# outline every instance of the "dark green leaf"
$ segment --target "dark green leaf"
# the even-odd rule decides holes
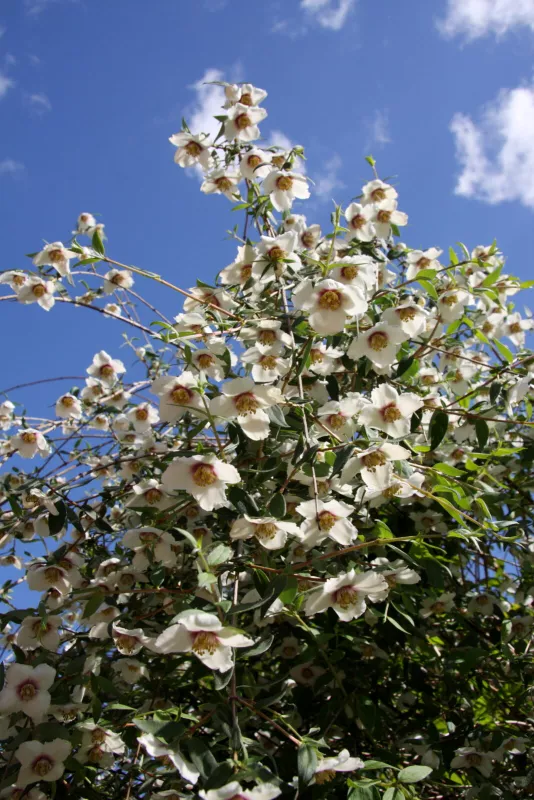
[[[433,412],[429,426],[430,449],[435,450],[440,444],[444,438],[447,432],[449,419],[447,413],[441,409],[437,409]]]
[[[425,779],[432,772],[432,768],[427,766],[417,765],[407,767],[401,770],[397,776],[400,781],[404,783],[414,783]]]
[[[269,502],[268,506],[268,510],[271,515],[277,519],[281,519],[285,516],[286,512],[286,502],[283,494],[276,492]]]
[[[299,783],[302,787],[307,786],[315,773],[318,761],[317,752],[314,746],[312,746],[305,743],[300,745],[297,756],[297,767]]]

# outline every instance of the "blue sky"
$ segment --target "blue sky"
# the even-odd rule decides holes
[[[43,240],[66,240],[80,211],[99,213],[106,226],[111,257],[159,272],[185,288],[197,277],[207,280],[233,259],[235,245],[225,240],[225,232],[235,221],[226,198],[201,195],[197,181],[173,164],[168,136],[179,130],[181,116],[200,122],[213,104],[213,90],[199,88],[205,76],[249,81],[269,91],[262,131],[270,141],[280,141],[282,135],[307,147],[307,174],[316,181],[315,198],[304,207],[310,221],[327,225],[332,198],[346,205],[371,175],[363,156],[372,151],[382,177],[392,177],[400,192],[400,206],[411,218],[403,238],[412,247],[447,246],[460,239],[470,247],[496,239],[509,258],[508,270],[530,279],[534,234],[534,2],[530,0],[303,0],[194,0],[0,0],[0,197],[2,201],[2,270],[26,266],[25,253],[39,250]],[[0,389],[28,380],[56,375],[82,375],[94,352],[104,347],[120,358],[123,325],[58,303],[52,312],[3,302],[0,306],[0,329],[5,352]],[[51,403],[66,386],[58,384],[24,394],[33,409]],[[176,296],[155,294],[168,315],[182,310]]]

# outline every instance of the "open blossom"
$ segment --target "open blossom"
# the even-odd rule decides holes
[[[0,714],[10,714],[21,710],[36,723],[40,722],[50,706],[51,698],[49,690],[55,680],[56,670],[46,664],[40,664],[36,667],[18,663],[9,665],[6,671],[5,685],[0,694]]]
[[[385,200],[394,201],[398,198],[398,194],[395,188],[379,179],[375,179],[365,184],[362,188],[362,202],[364,205],[371,204],[376,204]]]
[[[210,668],[224,673],[232,667],[232,649],[252,646],[253,640],[241,632],[233,628],[224,627],[216,615],[201,611],[187,610],[178,615],[177,622],[165,630],[156,640],[154,648],[158,653],[191,652]]]
[[[287,374],[290,367],[290,361],[274,353],[267,353],[263,352],[256,347],[251,347],[242,354],[241,359],[244,364],[252,364],[252,377],[255,382],[264,383],[271,383]]]
[[[122,680],[131,685],[135,684],[143,677],[148,677],[148,668],[136,659],[130,658],[124,658],[112,663],[112,669],[118,674]]]
[[[294,523],[282,521],[270,517],[256,518],[245,515],[243,518],[236,520],[233,524],[229,535],[232,540],[242,540],[254,537],[264,549],[273,550],[280,549],[286,545],[288,534],[299,537],[300,533],[299,527]]]
[[[248,105],[238,102],[229,109],[228,118],[225,124],[224,132],[227,139],[231,140],[236,139],[242,142],[250,142],[260,138],[260,132],[258,124],[266,118],[267,112],[265,109]]]
[[[271,203],[276,210],[282,212],[290,209],[295,199],[307,199],[310,195],[307,180],[304,176],[291,172],[272,170],[263,181],[263,191],[270,196]]]
[[[184,300],[183,306],[185,313],[198,312],[204,312],[207,306],[212,306],[227,310],[234,308],[236,304],[231,295],[223,288],[213,288],[209,286],[194,286],[189,288],[188,292],[189,296]],[[196,332],[201,332],[199,327]]]
[[[183,779],[193,785],[197,783],[200,774],[196,768],[192,763],[185,759],[178,748],[171,748],[163,743],[151,734],[144,734],[138,738],[139,743],[143,746],[151,757],[156,758],[167,757],[174,765]]]
[[[130,410],[126,415],[136,431],[143,432],[150,430],[152,426],[159,422],[159,415],[155,407],[150,404],[145,402],[138,405]]]
[[[375,365],[380,368],[390,367],[397,358],[397,353],[401,343],[405,341],[409,335],[400,327],[391,325],[386,322],[379,322],[353,339],[347,351],[348,356],[355,360],[365,356]]]
[[[318,432],[323,430],[323,425],[326,430],[334,432],[337,437],[348,439],[352,437],[356,429],[355,415],[361,410],[362,402],[356,398],[346,397],[339,401],[330,401],[319,408],[317,412],[317,416],[321,425],[317,424]]]
[[[406,280],[411,281],[417,279],[419,271],[428,269],[439,270],[441,266],[438,259],[442,252],[439,248],[430,248],[424,251],[420,250],[412,250],[406,254],[407,269],[406,274]]]
[[[368,504],[372,508],[378,506],[395,498],[406,498],[412,496],[422,485],[425,477],[420,473],[414,472],[409,478],[402,478],[394,473],[391,463],[382,466],[378,466],[375,470],[362,472],[365,487],[360,487],[357,492],[357,499]]]
[[[133,286],[134,282],[131,272],[124,270],[112,269],[104,275],[104,294],[111,294],[118,289],[122,289],[126,290],[131,288]]]
[[[87,373],[92,377],[97,379],[107,386],[111,386],[118,380],[118,376],[126,371],[124,364],[120,360],[112,358],[107,352],[102,350],[94,356],[91,366],[86,369]]]
[[[263,319],[254,322],[254,327],[246,327],[240,332],[240,337],[243,341],[247,342],[252,340],[256,349],[263,354],[281,354],[286,347],[291,347],[292,343],[290,335],[282,330],[282,321],[271,319]]]
[[[50,615],[44,620],[39,617],[25,617],[15,637],[16,644],[24,650],[34,650],[41,646],[53,652],[57,651],[60,641],[60,635],[58,629],[62,624],[62,620],[60,616]]]
[[[17,787],[23,788],[32,783],[40,781],[52,782],[58,780],[64,772],[64,762],[72,749],[70,743],[64,739],[57,738],[49,742],[43,743],[37,740],[23,742],[15,752],[15,756],[21,765],[16,782]]]
[[[143,647],[150,643],[150,639],[145,634],[143,630],[139,628],[133,629],[129,629],[114,625],[112,632],[115,645],[118,651],[122,654],[128,656],[137,655]]]
[[[439,295],[437,306],[440,318],[445,322],[452,322],[462,317],[466,306],[471,302],[471,297],[468,292],[458,289],[454,289],[446,291]]]
[[[190,167],[198,164],[207,171],[210,166],[211,160],[210,149],[211,143],[207,134],[194,135],[187,131],[182,131],[169,137],[169,140],[177,149],[174,155],[174,159],[175,163],[182,167]]]
[[[67,570],[56,564],[34,564],[29,567],[26,575],[28,586],[31,590],[38,591],[46,591],[52,588],[56,590],[62,595],[67,595],[71,588],[71,584]]]
[[[154,561],[170,566],[176,564],[176,556],[172,549],[176,543],[174,537],[168,532],[149,527],[142,527],[127,531],[121,540],[124,546],[135,550],[135,554],[132,565],[136,570],[143,570],[149,567],[150,562],[147,556],[148,551]]]
[[[359,289],[366,298],[376,289],[377,283],[377,276],[378,262],[369,256],[363,255],[340,257],[331,262],[331,269],[329,272],[330,277],[336,281]]]
[[[240,166],[240,170],[243,177],[249,180],[256,181],[260,180],[266,177],[272,169],[271,163],[272,154],[264,150],[253,148],[241,156]]]
[[[389,590],[386,580],[377,572],[371,570],[361,573],[356,573],[353,569],[346,573],[327,580],[320,589],[313,591],[308,598],[305,605],[305,613],[310,616],[323,612],[332,607],[342,621],[348,621],[362,616],[366,609],[366,598],[373,602],[385,599]]]
[[[347,546],[357,537],[357,530],[347,518],[354,512],[354,508],[345,503],[335,500],[326,501],[318,500],[309,500],[297,505],[296,510],[305,520],[300,528],[304,537],[303,545],[308,549],[329,538],[341,545]]]
[[[264,283],[270,282],[284,275],[288,269],[296,273],[303,267],[299,256],[295,253],[298,243],[298,238],[295,231],[288,231],[278,236],[262,236],[257,246],[258,257],[252,268],[252,277]]]
[[[251,244],[247,244],[238,247],[236,260],[221,270],[220,275],[221,282],[226,285],[244,284],[251,279],[253,262],[255,261],[257,256],[255,248]]]
[[[397,204],[396,200],[387,198],[370,207],[375,211],[372,218],[375,231],[377,236],[382,239],[388,239],[391,234],[391,226],[405,226],[408,222],[408,215],[397,210]]]
[[[38,454],[43,457],[49,454],[50,448],[43,434],[38,430],[31,428],[22,429],[14,436],[10,440],[10,446],[17,451],[20,457],[32,459]]]
[[[76,229],[77,230],[73,231],[74,236],[78,234],[91,236],[97,226],[97,222],[95,216],[88,212],[82,212],[78,217],[76,225]],[[103,224],[101,227],[104,228]]]
[[[230,171],[226,168],[219,168],[207,174],[201,186],[201,191],[207,194],[222,194],[228,198],[231,202],[235,202],[240,196],[237,185],[241,179],[240,175]]]
[[[31,275],[21,288],[17,290],[17,300],[24,304],[31,304],[36,302],[42,308],[48,311],[54,306],[55,302],[54,293],[56,290],[56,283],[51,280],[47,280]]]
[[[410,432],[410,424],[413,413],[423,406],[423,399],[413,393],[405,393],[400,396],[395,388],[387,384],[383,384],[371,391],[371,403],[364,406],[359,415],[360,423],[368,427],[376,429],[396,438],[402,438]]]
[[[425,618],[435,614],[441,614],[450,611],[454,606],[454,593],[444,593],[437,597],[429,597],[424,599],[422,603],[422,607],[419,612],[421,616]]]
[[[316,332],[323,335],[329,335],[342,331],[348,320],[361,317],[366,312],[368,305],[363,295],[357,288],[340,283],[330,279],[325,279],[314,284],[310,279],[301,283],[295,291],[293,298],[295,307],[309,312],[309,323]]]
[[[320,758],[317,764],[312,782],[319,785],[323,785],[330,782],[334,779],[337,772],[351,772],[364,766],[364,762],[359,758],[350,756],[349,751],[344,749],[337,756]]]
[[[238,103],[247,107],[260,105],[263,100],[267,97],[268,92],[249,83],[241,83],[239,84],[226,84],[224,88],[226,99],[225,108],[229,108]]]
[[[489,778],[493,768],[492,761],[495,756],[494,752],[482,752],[476,748],[467,746],[460,748],[455,751],[456,755],[451,762],[451,769],[469,769],[473,768],[478,770],[484,777]]]
[[[68,419],[72,418],[77,419],[81,418],[82,414],[82,405],[80,400],[75,396],[69,393],[63,395],[57,400],[55,408],[56,416],[64,419]]]
[[[412,301],[406,301],[399,305],[386,309],[382,314],[381,319],[386,323],[391,325],[400,327],[407,336],[412,338],[424,332],[428,317],[428,312]]]
[[[9,270],[0,274],[0,285],[5,284],[9,285],[11,289],[18,292],[26,283],[29,277],[26,273],[15,270]]]
[[[363,242],[371,242],[375,237],[375,229],[372,221],[374,217],[374,205],[368,205],[365,206],[358,203],[351,203],[344,213],[347,220],[348,233],[345,235],[348,240],[356,239]]]
[[[160,403],[159,414],[162,422],[172,423],[176,422],[187,412],[195,414],[197,411],[201,417],[206,413],[200,395],[195,389],[198,385],[198,378],[189,371],[185,371],[179,376],[163,376],[155,380],[151,386],[151,391],[159,397]]]
[[[222,395],[214,398],[210,401],[210,411],[214,416],[226,419],[236,419],[245,434],[251,439],[256,440],[265,439],[269,434],[269,418],[264,409],[284,401],[280,389],[274,387],[257,385],[251,378],[236,378],[222,385]]]
[[[352,481],[355,476],[361,473],[372,472],[391,461],[402,461],[411,458],[411,452],[407,449],[399,445],[383,442],[378,446],[374,446],[358,453],[348,461],[342,472],[341,477],[342,482],[347,482]]]
[[[220,460],[212,454],[194,456],[189,458],[177,458],[167,467],[162,477],[162,483],[166,490],[170,492],[184,490],[193,496],[203,510],[210,511],[225,505],[227,501],[225,491],[227,484],[239,483],[242,479],[235,467]]]
[[[33,258],[33,264],[39,267],[50,266],[54,267],[61,276],[67,276],[70,272],[70,260],[78,257],[78,254],[64,247],[61,242],[55,242],[48,245]]]
[[[281,795],[281,790],[273,784],[267,783],[260,784],[252,789],[243,789],[241,785],[236,781],[231,782],[217,789],[213,789],[206,791],[200,791],[198,796],[205,800],[244,800],[272,800]]]

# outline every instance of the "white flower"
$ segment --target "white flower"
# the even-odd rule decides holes
[[[105,274],[104,279],[104,294],[111,294],[118,289],[122,289],[126,290],[129,289],[133,286],[134,282],[132,275],[129,271],[124,270],[112,269]]]
[[[406,258],[407,265],[406,278],[409,281],[416,280],[420,271],[429,269],[440,270],[441,266],[438,259],[442,252],[439,248],[430,248],[424,251],[420,250],[414,250],[407,253]]]
[[[303,545],[308,549],[328,538],[344,546],[348,545],[357,537],[357,530],[347,518],[354,512],[354,508],[345,503],[334,500],[326,502],[319,500],[310,500],[297,505],[296,510],[305,520],[301,527],[304,538]]]
[[[150,639],[144,633],[143,629],[129,629],[114,625],[112,632],[115,645],[118,651],[122,654],[128,656],[137,655],[143,647],[150,643]]]
[[[485,615],[489,615],[493,614],[495,598],[490,595],[485,593],[481,593],[471,598],[466,609],[470,614],[479,613]]]
[[[0,713],[7,714],[22,711],[36,723],[40,722],[50,706],[51,700],[49,689],[54,682],[56,670],[46,664],[40,664],[34,668],[28,665],[15,663],[7,667],[4,687],[0,693]]]
[[[356,496],[358,501],[368,503],[372,509],[395,498],[405,499],[417,493],[417,489],[421,487],[425,477],[420,473],[415,472],[410,475],[409,481],[395,474],[391,462],[385,465],[376,467],[373,471],[367,470],[361,474],[366,486],[358,489]]]
[[[65,419],[79,419],[82,415],[82,405],[79,399],[70,393],[67,393],[59,398],[56,403],[55,410],[56,416]]]
[[[33,782],[44,781],[50,782],[57,781],[64,772],[64,761],[72,750],[70,743],[64,739],[56,738],[50,742],[42,743],[37,740],[27,741],[21,744],[15,752],[15,756],[21,765],[16,782],[17,787],[22,788]]]
[[[163,486],[169,491],[184,490],[193,496],[203,510],[210,511],[225,505],[227,501],[225,492],[226,484],[240,483],[241,477],[235,467],[218,459],[212,454],[194,456],[189,458],[177,458],[169,465],[163,474],[162,479]]]
[[[238,782],[234,781],[219,788],[206,791],[199,791],[199,796],[204,800],[272,800],[281,794],[280,789],[273,784],[266,783],[260,784],[252,789],[243,789]]]
[[[382,557],[378,557],[371,562],[373,566],[381,568],[381,574],[386,580],[390,588],[394,587],[398,584],[403,584],[412,585],[418,583],[421,579],[419,574],[414,570],[408,567],[406,563],[401,559],[397,559],[391,563],[387,558]]]
[[[315,665],[311,662],[305,662],[291,669],[290,672],[291,677],[299,684],[313,687],[318,678],[325,674],[325,670],[321,667]]]
[[[76,234],[80,234],[91,235],[94,230],[97,226],[97,221],[93,214],[87,212],[83,212],[78,216],[76,230],[72,232],[76,235]]]
[[[284,398],[278,388],[267,386],[256,385],[251,378],[237,378],[227,382],[221,388],[223,394],[210,400],[211,415],[225,419],[236,419],[243,431],[250,439],[257,440],[265,439],[269,434],[269,418],[264,409],[276,404],[282,403]]]
[[[82,746],[97,745],[105,751],[116,753],[123,753],[125,749],[125,745],[120,736],[116,733],[91,722],[82,722],[77,727],[83,731],[82,742]]]
[[[334,260],[331,264],[331,269],[329,273],[332,279],[344,284],[355,287],[361,291],[363,295],[367,297],[376,288],[377,282],[377,278],[378,262],[369,256],[363,255],[347,256]]]
[[[159,758],[165,756],[170,759],[184,780],[193,785],[197,783],[200,774],[194,765],[185,759],[177,748],[171,748],[159,741],[156,737],[151,734],[144,734],[138,738],[139,743],[143,746],[151,757]]]
[[[271,163],[272,154],[266,151],[257,148],[253,148],[241,156],[240,167],[240,171],[244,178],[253,181],[257,181],[264,178],[271,170]]]
[[[237,185],[241,179],[240,175],[230,171],[226,168],[219,168],[207,174],[200,188],[202,192],[209,194],[224,194],[231,202],[235,202],[240,196]]]
[[[55,242],[48,245],[33,258],[33,264],[39,267],[50,266],[54,267],[61,276],[67,276],[70,272],[70,260],[78,257],[76,253],[64,247],[61,242]]]
[[[216,615],[201,611],[187,610],[178,615],[177,621],[156,638],[155,647],[156,652],[167,654],[175,652],[191,652],[199,658],[209,668],[223,672],[227,671],[233,666],[232,653],[232,648],[248,647],[253,644],[253,640],[237,629],[224,627]]]
[[[224,130],[226,138],[230,140],[237,139],[242,142],[250,142],[259,138],[261,134],[257,125],[267,117],[267,110],[253,106],[250,106],[237,102],[229,111]]]
[[[357,288],[340,283],[330,279],[326,279],[315,283],[310,280],[303,281],[294,292],[293,299],[295,307],[309,312],[309,323],[316,332],[322,335],[329,335],[342,331],[347,321],[353,318],[360,318],[366,312],[368,305],[363,295]]]
[[[321,229],[319,224],[313,224],[298,231],[299,243],[305,250],[314,250],[318,244],[321,237]]]
[[[145,402],[138,405],[130,410],[126,415],[132,424],[135,430],[139,432],[145,432],[151,429],[152,426],[159,422],[159,415],[155,407],[150,404]]]
[[[272,353],[264,353],[255,347],[251,347],[242,354],[241,359],[244,364],[252,364],[252,377],[254,381],[262,383],[271,383],[284,376],[288,372],[290,365],[289,360],[282,358],[276,354]]]
[[[117,359],[113,359],[107,352],[102,350],[94,356],[91,366],[86,369],[87,373],[92,377],[97,379],[107,386],[112,386],[118,379],[118,375],[124,373],[126,370],[123,363]]]
[[[0,404],[0,430],[7,430],[12,426],[13,422],[15,405],[11,401],[7,400]]]
[[[141,662],[136,659],[130,658],[124,658],[112,663],[112,669],[119,674],[122,679],[127,683],[132,685],[138,682],[141,677],[148,677],[148,670]]]
[[[305,604],[305,612],[309,617],[322,612],[332,607],[342,621],[348,621],[362,616],[366,609],[366,598],[373,602],[384,599],[389,590],[387,582],[379,573],[371,570],[357,574],[353,569],[346,573],[327,580],[322,587],[311,594]]]
[[[149,552],[153,561],[161,563],[167,566],[173,566],[176,562],[176,556],[172,549],[176,543],[174,537],[168,532],[149,527],[142,527],[127,531],[122,540],[123,545],[135,550],[135,555],[132,563],[133,569],[142,571],[148,568],[150,563],[146,553]]]
[[[230,539],[235,540],[241,540],[255,537],[262,547],[269,550],[279,549],[285,546],[287,539],[287,535],[300,536],[300,531],[298,527],[295,523],[282,521],[269,517],[259,518],[255,518],[245,515],[244,518],[239,519],[234,522],[230,531]]]
[[[329,782],[333,780],[336,772],[350,772],[363,767],[365,762],[356,757],[350,757],[349,751],[345,749],[340,752],[337,756],[331,757],[320,758],[316,767],[313,782],[321,785]]]
[[[343,470],[341,476],[341,481],[344,483],[351,481],[355,476],[366,471],[374,471],[378,467],[385,465],[390,461],[402,461],[410,458],[411,454],[409,450],[398,445],[385,442],[378,446],[374,446],[357,453],[356,457],[349,460]]]
[[[372,218],[377,237],[385,240],[389,238],[392,225],[401,226],[407,225],[408,221],[408,217],[406,213],[397,210],[397,202],[393,199],[385,199],[370,207],[374,210],[374,214]]]
[[[523,319],[518,311],[507,316],[503,324],[502,331],[503,335],[507,336],[517,347],[521,347],[525,346],[526,336],[525,332],[532,329],[532,321]]]
[[[213,288],[209,286],[195,286],[189,288],[188,292],[191,297],[187,297],[184,301],[183,308],[186,313],[193,312],[205,312],[207,304],[223,309],[228,310],[232,309],[236,304],[231,295],[223,288]],[[196,332],[201,332],[200,327]]]
[[[475,768],[485,777],[490,777],[492,770],[492,759],[494,756],[493,752],[486,753],[478,751],[475,747],[463,747],[456,750],[456,754],[451,763],[451,769],[464,769]]]
[[[17,291],[17,300],[24,304],[30,304],[37,302],[40,307],[48,311],[55,305],[55,299],[53,295],[56,290],[56,285],[54,281],[42,279],[34,276],[30,276],[23,286]]]
[[[281,330],[282,322],[278,320],[270,319],[261,319],[263,320],[253,321],[253,327],[247,327],[242,330],[239,337],[244,341],[253,340],[255,348],[262,354],[280,354],[287,347],[292,347],[292,342],[291,338],[288,334]]]
[[[164,510],[173,504],[173,501],[165,491],[165,487],[155,478],[141,480],[138,484],[134,484],[132,488],[134,495],[128,502],[128,506],[136,508],[137,507],[151,506],[160,510]]]
[[[362,203],[365,205],[372,203],[379,203],[385,200],[396,200],[398,193],[394,187],[378,179],[375,179],[364,185],[362,189]]]
[[[386,322],[380,322],[367,330],[359,334],[357,338],[353,339],[347,351],[349,357],[356,360],[363,356],[367,357],[374,365],[380,368],[390,367],[396,359],[399,346],[409,337],[400,327],[390,325]]]
[[[297,273],[302,267],[302,263],[295,251],[298,244],[298,237],[296,231],[289,231],[277,236],[262,236],[257,246],[258,258],[253,264],[252,277],[257,279],[264,283],[270,282],[284,275],[288,268]]]
[[[317,410],[317,416],[322,424],[330,431],[333,431],[338,438],[351,439],[357,426],[353,417],[360,411],[362,404],[360,400],[356,398],[346,397],[339,401],[329,401]],[[318,424],[317,429],[317,433],[324,431]]]
[[[255,249],[252,245],[247,244],[238,247],[236,260],[221,270],[220,275],[221,282],[226,285],[245,284],[251,278],[253,263],[256,258],[256,253]]]
[[[402,438],[410,432],[410,423],[413,413],[423,406],[423,399],[412,393],[405,393],[400,396],[395,388],[385,383],[371,391],[371,403],[365,406],[361,411],[359,417],[360,422],[367,427],[376,429],[396,438]]]
[[[176,422],[187,412],[193,413],[202,412],[201,416],[205,414],[200,394],[194,390],[198,384],[198,378],[189,371],[185,371],[179,376],[166,376],[158,378],[151,384],[151,391],[160,397],[160,417],[163,422],[172,423]]]
[[[450,611],[454,606],[454,593],[444,593],[437,598],[433,597],[426,598],[423,600],[422,607],[419,612],[421,617],[425,618],[435,614],[441,614]]]
[[[27,572],[27,582],[30,589],[36,591],[48,591],[51,587],[55,589],[63,595],[67,595],[70,591],[71,587],[71,583],[68,577],[68,572],[57,564],[53,565],[41,564],[35,564],[30,566]]]
[[[227,84],[224,89],[227,100],[224,108],[228,108],[238,103],[246,107],[257,106],[267,97],[267,92],[249,83],[244,83],[240,84]]]
[[[22,429],[14,436],[10,440],[10,444],[19,454],[22,458],[33,458],[38,454],[43,457],[50,453],[50,448],[43,434],[38,430],[31,428]]]
[[[347,226],[349,230],[345,237],[349,240],[356,239],[359,241],[368,242],[372,241],[375,236],[375,229],[372,220],[374,216],[374,206],[370,205],[364,206],[358,203],[351,203],[345,211],[344,214],[347,220]]]
[[[443,293],[439,296],[437,306],[440,319],[445,322],[452,322],[463,317],[465,306],[469,304],[471,300],[470,294],[462,290],[450,290]]]
[[[169,137],[169,141],[177,147],[174,157],[175,163],[184,168],[199,164],[206,170],[210,168],[211,158],[209,148],[211,145],[209,138],[206,134],[194,135],[186,131],[182,131]]]
[[[296,173],[276,170],[272,170],[263,181],[263,191],[270,196],[271,203],[278,212],[287,211],[291,208],[294,199],[305,199],[309,198],[310,194],[306,178]]]
[[[5,284],[9,285],[11,289],[18,292],[26,283],[30,277],[26,273],[14,270],[9,270],[0,274],[0,285]]]
[[[409,338],[413,338],[425,330],[428,315],[427,311],[411,301],[404,301],[401,305],[389,308],[384,311],[381,318],[383,321],[393,326],[399,326]]]

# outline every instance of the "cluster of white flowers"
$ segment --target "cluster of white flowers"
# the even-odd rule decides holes
[[[347,777],[353,790],[381,786],[384,800],[404,797],[403,787],[441,769],[437,788],[467,786],[475,798],[498,767],[511,797],[534,783],[527,768],[517,784],[514,757],[532,757],[531,725],[520,738],[509,721],[522,712],[519,689],[534,627],[530,477],[534,358],[524,347],[532,319],[519,313],[510,299],[522,286],[503,271],[504,258],[495,245],[452,253],[444,264],[440,248],[413,249],[394,239],[408,222],[394,187],[375,176],[347,208],[335,207],[330,234],[291,209],[311,195],[307,178],[295,167],[303,151],[260,146],[266,92],[249,84],[226,85],[218,137],[184,128],[172,137],[177,165],[203,172],[202,193],[223,195],[244,210],[245,223],[234,260],[220,270],[217,284],[180,289],[157,275],[114,261],[105,253],[104,226],[83,212],[69,243],[53,242],[32,256],[34,270],[5,271],[0,277],[17,301],[50,310],[57,300],[96,310],[144,332],[146,346],[130,343],[138,360],[129,383],[124,363],[101,349],[88,367],[85,383],[58,394],[52,419],[33,418],[7,397],[0,404],[0,456],[6,468],[0,477],[0,563],[41,597],[33,609],[17,610],[9,598],[18,581],[9,577],[0,595],[8,610],[0,619],[7,668],[0,696],[0,740],[7,741],[1,797],[44,799],[60,792],[89,799],[114,796],[141,800],[267,800],[280,796],[346,797]],[[182,314],[151,327],[128,312],[135,273],[185,295]],[[506,695],[506,711],[495,709],[493,694],[510,675],[519,676]],[[483,689],[477,706],[467,695],[473,669]],[[37,457],[52,471],[21,472],[20,464]],[[85,294],[71,295],[84,274]],[[380,760],[364,763],[355,753]]]

